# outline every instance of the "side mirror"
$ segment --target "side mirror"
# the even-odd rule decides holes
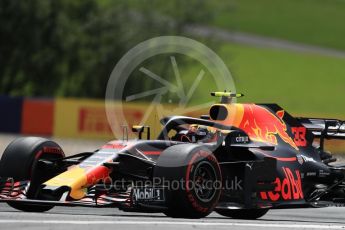
[[[145,131],[145,127],[146,128],[147,136],[147,140],[150,140],[150,128],[149,126],[145,126],[136,125],[132,126],[132,132],[138,133],[138,138],[141,139],[142,139],[142,133],[146,132]]]

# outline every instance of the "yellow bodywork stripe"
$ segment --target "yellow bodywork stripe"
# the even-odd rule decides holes
[[[71,188],[70,196],[74,199],[81,199],[85,196],[86,192],[84,188],[84,187],[87,183],[87,181],[86,170],[77,166],[75,166],[67,171],[51,179],[44,183],[45,185],[50,186],[56,187],[63,186],[67,186]]]

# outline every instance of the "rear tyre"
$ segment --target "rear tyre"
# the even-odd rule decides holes
[[[35,137],[27,137],[23,138],[19,138],[13,141],[5,150],[1,158],[0,165],[0,177],[11,178],[16,182],[30,180],[30,185],[25,196],[29,199],[38,199],[39,192],[39,188],[42,183],[56,175],[56,172],[49,170],[49,171],[40,169],[37,165],[38,160],[44,159],[45,160],[54,160],[63,158],[64,154],[59,145],[52,141],[43,138]],[[36,205],[17,203],[8,202],[8,205],[19,210],[29,212],[43,212],[51,209],[55,206]]]
[[[252,220],[257,219],[265,215],[269,210],[270,209],[241,209],[237,210],[216,210],[217,213],[223,216],[232,218],[237,219],[243,219]]]
[[[164,183],[169,182],[169,193],[170,197],[167,197],[168,209],[165,213],[167,216],[175,218],[201,218],[210,214],[218,203],[221,192],[222,179],[219,165],[217,160],[213,154],[208,149],[192,144],[181,144],[166,149],[160,156],[154,171],[154,176],[163,179]]]

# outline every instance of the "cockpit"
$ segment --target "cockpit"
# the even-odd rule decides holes
[[[158,139],[163,140],[168,140],[185,142],[192,143],[208,143],[217,142],[220,137],[234,129],[233,127],[224,125],[208,120],[201,119],[188,117],[179,116],[175,116],[164,120],[161,122],[165,122],[165,125],[158,137]]]

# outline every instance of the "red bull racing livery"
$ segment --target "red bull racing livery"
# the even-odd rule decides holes
[[[215,92],[210,95],[221,97],[221,102],[210,107],[209,115],[203,115],[199,118],[176,116],[167,117],[161,120],[163,127],[157,138],[150,141],[150,128],[146,126],[133,126],[132,131],[138,134],[138,139],[132,140],[125,138],[109,142],[95,151],[85,152],[66,157],[60,146],[52,141],[37,137],[25,137],[14,140],[5,150],[0,161],[0,202],[5,202],[14,208],[24,211],[45,212],[56,206],[116,207],[124,211],[147,212],[162,212],[170,217],[193,218],[205,217],[213,211],[227,217],[246,219],[255,219],[261,217],[271,209],[340,206],[345,205],[345,166],[335,164],[336,159],[324,149],[325,139],[345,139],[345,122],[335,119],[321,119],[293,117],[282,108],[275,104],[245,104],[231,103],[232,99],[243,95],[226,92]]]

